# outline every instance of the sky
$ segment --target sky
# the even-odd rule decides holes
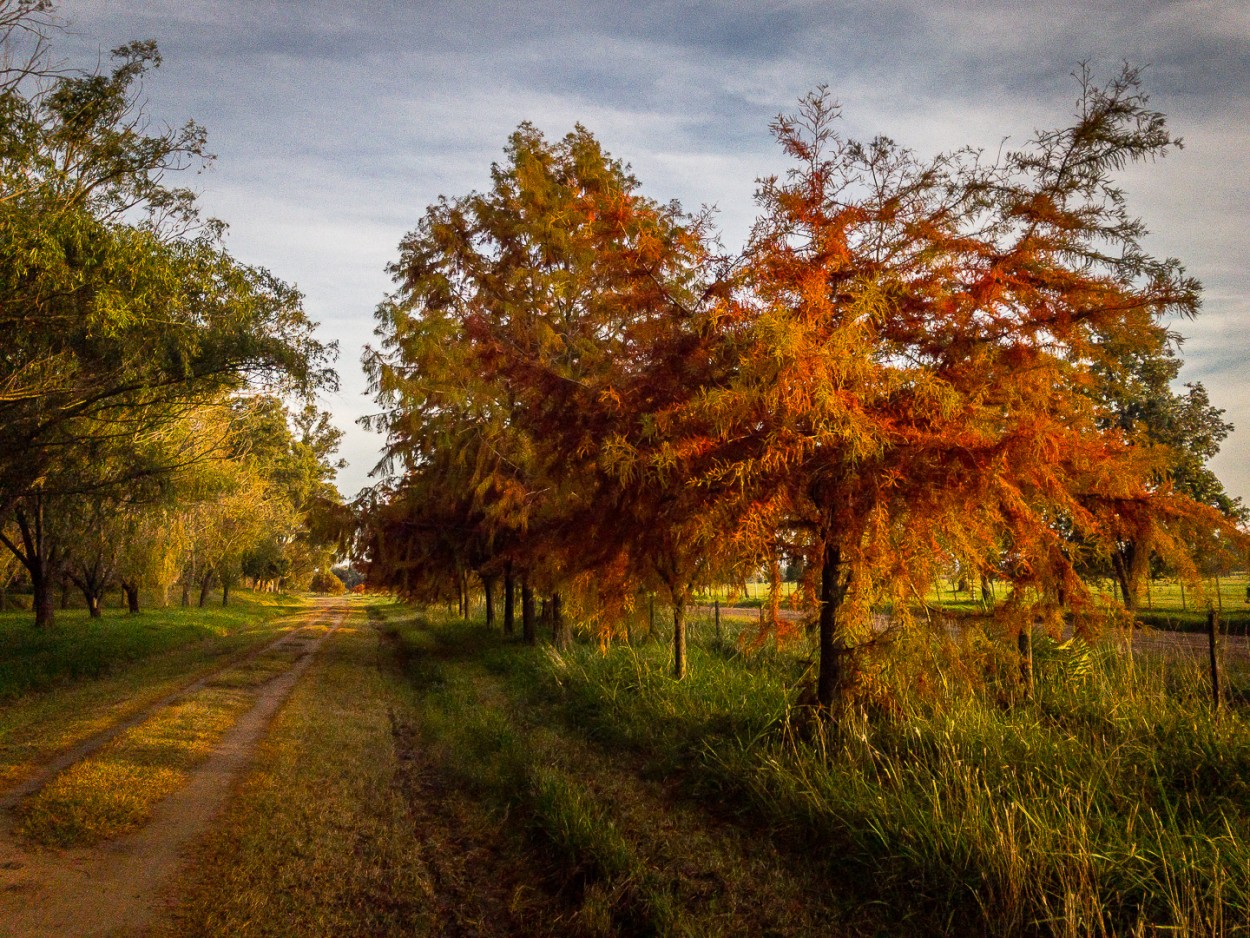
[[[263,266],[300,288],[322,339],[338,342],[341,389],[321,401],[345,434],[338,485],[348,498],[369,483],[382,440],[355,425],[372,407],[359,364],[362,346],[373,339],[373,310],[393,286],[385,267],[398,256],[398,243],[439,195],[457,196],[488,187],[490,166],[519,122],[530,121],[554,139],[581,122],[632,169],[651,198],[716,208],[726,248],[740,247],[753,218],[756,180],[787,168],[769,132],[770,121],[821,84],[844,106],[844,135],[865,139],[882,133],[926,156],[969,144],[989,153],[1024,145],[1036,130],[1067,125],[1079,90],[1072,74],[1084,62],[1104,81],[1126,62],[1144,68],[1144,86],[1185,147],[1160,161],[1121,174],[1131,210],[1146,221],[1148,251],[1181,260],[1205,285],[1203,312],[1174,327],[1184,336],[1182,381],[1201,381],[1237,428],[1212,465],[1231,493],[1250,501],[1250,58],[1250,0],[1051,0],[1039,4],[998,0],[762,0],[758,2],[524,2],[413,0],[62,0],[59,8],[73,31],[59,46],[72,63],[93,66],[112,48],[132,39],[157,39],[165,64],[145,81],[148,112],[156,125],[196,120],[207,128],[215,163],[191,182],[206,213],[228,222],[227,248],[242,261]]]

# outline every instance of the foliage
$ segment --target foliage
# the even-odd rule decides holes
[[[489,192],[436,202],[403,244],[393,271],[401,287],[378,308],[380,349],[366,352],[366,366],[382,411],[370,424],[388,433],[385,480],[359,504],[371,581],[410,596],[457,595],[467,611],[468,573],[477,572],[489,597],[495,576],[520,572],[524,581],[573,596],[573,611],[607,637],[639,595],[662,588],[674,611],[674,673],[683,674],[684,609],[693,588],[765,569],[774,585],[763,626],[784,631],[778,605],[783,561],[803,569],[802,600],[810,623],[819,625],[816,702],[827,707],[852,696],[881,614],[906,630],[934,578],[955,571],[963,581],[1006,581],[1007,599],[997,612],[1018,631],[1068,618],[1086,635],[1103,614],[1084,578],[1121,564],[1131,582],[1153,555],[1194,579],[1200,558],[1241,552],[1247,539],[1204,463],[1228,429],[1198,387],[1178,396],[1166,389],[1178,366],[1165,322],[1196,313],[1200,287],[1175,260],[1151,257],[1115,177],[1127,165],[1164,156],[1177,144],[1129,67],[1101,88],[1083,71],[1075,120],[992,162],[968,149],[925,159],[886,138],[852,141],[838,134],[839,107],[820,89],[772,128],[794,168],[759,185],[760,218],[740,258],[716,258],[709,223],[637,196],[637,182],[580,127],[555,145],[526,124],[513,135]],[[1140,427],[1151,410],[1170,415],[1149,437]],[[1125,544],[1142,545],[1126,563]]]
[[[174,173],[206,163],[205,132],[193,122],[154,133],[140,93],[144,76],[161,62],[154,42],[134,42],[115,49],[110,71],[83,73],[54,68],[52,40],[60,26],[51,3],[7,2],[0,19],[3,60],[0,70],[0,348],[0,519],[14,518],[21,530],[6,540],[35,583],[37,624],[51,625],[53,608],[46,591],[65,563],[91,602],[116,573],[137,589],[137,575],[152,576],[168,564],[116,541],[126,524],[115,516],[131,507],[167,502],[174,475],[222,456],[220,436],[204,431],[203,415],[228,400],[263,389],[306,396],[337,381],[328,364],[335,350],[316,339],[297,292],[266,270],[237,263],[221,246],[222,224],[200,219],[192,191],[169,184]],[[225,583],[236,567],[240,532],[224,535],[218,524],[212,567]],[[314,450],[338,439],[314,410],[303,414],[299,429]],[[236,503],[235,527],[266,520]]]
[[[688,518],[707,514],[700,499],[678,499],[680,485],[661,486],[624,463],[628,443],[650,433],[645,414],[688,389],[681,379],[699,358],[693,318],[702,296],[703,223],[639,195],[638,182],[581,127],[554,144],[525,124],[510,137],[505,164],[493,167],[491,191],[436,203],[402,244],[393,272],[401,287],[377,309],[380,349],[367,351],[364,362],[383,412],[369,422],[389,435],[384,469],[395,474],[373,494],[367,550],[374,580],[406,593],[432,595],[474,570],[485,578],[515,573],[529,583],[584,599],[592,592],[581,578],[593,571],[594,599],[580,604],[583,614],[621,606],[659,554],[654,538],[672,533],[677,501]],[[689,544],[678,549],[670,537],[668,555],[683,553],[683,566],[694,566],[700,558]],[[685,569],[668,577],[678,591],[688,591],[693,572]]]

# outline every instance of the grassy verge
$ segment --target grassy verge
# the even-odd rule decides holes
[[[1250,925],[1250,730],[1242,713],[1215,715],[1206,707],[1198,666],[1160,660],[1127,672],[1118,656],[1050,644],[1038,648],[1039,689],[1036,700],[1005,705],[992,678],[981,692],[969,690],[966,673],[972,651],[927,660],[928,689],[917,673],[881,677],[870,711],[848,717],[837,730],[790,722],[777,670],[695,650],[690,680],[677,684],[666,678],[667,656],[655,647],[611,649],[605,656],[587,647],[547,660],[546,671],[531,678],[531,698],[558,705],[567,725],[608,748],[627,748],[667,777],[678,778],[688,799],[717,806],[825,877],[845,898],[901,916],[893,927],[932,934],[1247,934]]]
[[[241,593],[237,602],[226,608],[160,610],[132,616],[116,613],[95,621],[66,616],[48,633],[37,632],[11,612],[0,616],[0,687],[6,688],[0,704],[0,789],[8,787],[50,756],[139,711],[180,686],[277,637],[300,623],[284,616],[307,606],[294,598]]]
[[[407,661],[407,673],[420,689],[418,725],[425,750],[456,785],[493,810],[510,833],[543,859],[540,866],[553,898],[543,914],[544,924],[576,934],[837,934],[846,926],[847,910],[829,897],[827,887],[777,855],[770,845],[696,805],[676,798],[661,766],[593,744],[561,718],[563,709],[544,652],[502,642],[477,626],[432,625],[417,616],[390,625]],[[860,921],[875,921],[871,913],[861,913]]]
[[[258,752],[252,770],[197,857],[188,878],[179,888],[174,935],[353,935],[428,934],[435,928],[429,873],[401,791],[394,784],[400,764],[394,741],[392,713],[406,706],[407,684],[377,666],[377,638],[359,610],[329,639],[276,718]]]
[[[59,615],[55,627],[39,631],[30,624],[30,613],[11,612],[0,613],[0,705],[33,693],[40,693],[85,680],[95,680],[112,675],[136,663],[191,645],[211,644],[246,631],[256,623],[304,607],[302,602],[290,596],[237,591],[229,607],[214,604],[204,607],[152,609],[133,616],[119,610],[107,610],[100,619],[90,619],[84,610],[66,610]]]
[[[56,776],[50,783],[19,807],[15,834],[28,843],[66,847],[88,845],[131,832],[147,822],[155,805],[185,784],[190,770],[207,758],[221,738],[255,702],[255,690],[289,668],[300,651],[275,648],[215,677],[208,686],[162,709],[142,723],[126,731],[97,752]]]
[[[385,640],[355,629],[339,636],[288,702],[224,825],[214,834],[186,891],[178,933],[505,934],[809,934],[1234,935],[1250,933],[1250,738],[1244,711],[1211,712],[1199,664],[1159,656],[1128,665],[1112,652],[1040,640],[1035,651],[1036,693],[1027,701],[1014,690],[1015,661],[1002,643],[971,634],[958,647],[943,636],[894,648],[892,670],[869,669],[867,704],[834,728],[799,719],[788,704],[805,663],[789,651],[740,656],[731,643],[695,642],[688,681],[668,678],[668,651],[659,643],[555,653],[503,641],[477,625],[441,624],[395,606],[374,608]]]

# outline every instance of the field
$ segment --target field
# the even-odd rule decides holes
[[[220,813],[188,842],[192,862],[167,868],[152,902],[165,912],[139,929],[150,934],[801,935],[815,934],[1250,935],[1250,725],[1242,698],[1213,712],[1201,659],[1145,653],[1130,663],[1118,647],[1036,640],[1033,697],[1019,693],[1013,644],[978,629],[910,636],[864,674],[863,704],[832,725],[812,718],[794,699],[810,663],[802,641],[748,651],[751,620],[725,616],[719,637],[706,615],[693,620],[689,679],[673,682],[663,636],[606,648],[584,641],[565,654],[508,640],[483,625],[372,598],[316,607],[347,618],[311,645],[260,651],[299,621],[271,617],[286,607],[251,598],[202,634],[191,610],[150,615],[175,637],[144,643],[132,618],[65,624],[67,639],[116,628],[99,673],[64,674],[0,707],[5,726],[38,702],[51,717],[41,751],[5,763],[31,765],[74,737],[74,700],[96,701],[92,727],[140,710],[172,685],[206,674],[206,687],[158,710],[16,806],[16,837],[43,844],[27,873],[62,856],[87,867],[164,824],[160,800],[195,783],[215,741],[295,659],[312,663],[256,742]],[[115,772],[149,771],[129,786],[140,813],[112,815],[100,788],[124,789]]]

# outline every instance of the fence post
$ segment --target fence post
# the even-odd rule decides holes
[[[1215,608],[1209,608],[1207,619],[1213,704],[1217,711],[1221,705],[1221,696],[1217,650],[1217,639],[1219,619]]]
[[[722,641],[721,618],[719,598],[714,600],[714,608],[715,630],[718,646]]]

